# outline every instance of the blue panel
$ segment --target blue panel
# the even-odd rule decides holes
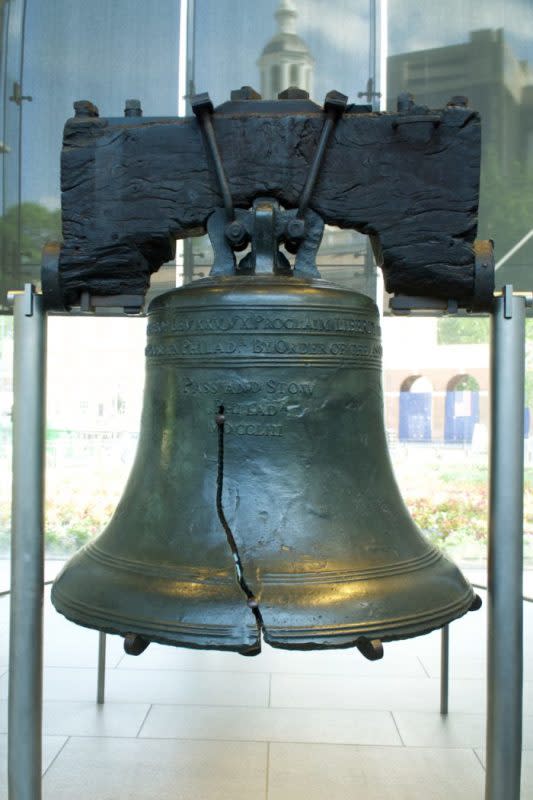
[[[453,443],[471,443],[475,424],[479,421],[479,391],[448,391],[446,395],[445,408],[445,424],[444,437],[446,442]]]
[[[399,441],[431,441],[432,436],[431,423],[431,417],[432,393],[400,392],[400,408]]]

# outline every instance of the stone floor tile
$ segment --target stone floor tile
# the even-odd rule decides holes
[[[43,772],[48,768],[61,750],[67,740],[65,736],[43,736]],[[7,735],[0,733],[0,800],[7,800]]]
[[[96,667],[98,660],[98,645],[99,635],[98,631],[85,628],[74,624],[66,619],[50,608],[49,613],[45,614],[44,635],[43,645],[44,649],[43,656],[45,666],[56,667]],[[115,636],[106,636],[106,667],[111,668],[117,665],[124,655],[123,638]]]
[[[244,797],[265,800],[266,780],[267,745],[254,743],[129,740],[110,738],[71,738],[44,778],[43,787],[44,800],[161,800],[233,800]]]
[[[357,680],[343,676],[280,675],[272,675],[271,702],[272,707],[297,707],[344,708],[398,711],[402,710],[430,711],[439,709],[440,695],[440,683],[438,679],[422,678],[362,678]],[[483,713],[486,693],[481,682],[455,680],[450,683],[450,708],[454,710],[475,713]]]
[[[397,711],[393,715],[403,742],[406,746],[466,748],[481,748],[485,740],[485,716],[481,714],[470,714],[451,712],[445,717],[441,716],[438,712],[423,712]],[[524,717],[523,736],[524,749],[533,750],[533,717]]]
[[[472,750],[364,747],[324,745],[280,744],[274,742],[270,747],[268,800],[348,800],[353,797],[368,800],[414,800],[422,797],[426,800],[481,800],[483,792],[483,769]]]
[[[176,703],[180,704],[266,706],[268,702],[269,675],[252,673],[243,678],[242,674],[225,672],[161,671],[152,670],[140,671],[111,669],[106,672],[106,698],[107,702],[140,703]],[[44,673],[44,699],[52,701],[91,701],[95,699],[97,674],[95,669],[64,668],[45,668]],[[5,675],[0,681],[0,698],[5,699],[8,691],[7,680]]]
[[[391,715],[387,712],[355,712],[343,710],[233,708],[183,707],[167,705],[157,705],[152,707],[141,730],[140,736],[150,738],[177,738],[258,741],[323,742],[391,745],[401,745],[401,741]]]
[[[81,702],[55,701],[43,703],[43,732],[48,735],[81,736],[102,736],[135,737],[139,731],[144,720],[150,708],[150,704],[128,703],[113,703],[109,702],[104,705],[98,705],[94,702]],[[0,706],[0,732],[7,732],[7,701],[1,701]]]
[[[524,800],[529,800],[529,798],[533,797],[533,750],[527,750],[522,753],[521,795]],[[485,766],[485,752],[484,748],[477,748],[475,752],[482,764]]]

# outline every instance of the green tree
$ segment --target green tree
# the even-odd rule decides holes
[[[489,342],[489,321],[488,317],[462,317],[449,316],[440,318],[438,322],[438,344],[442,345],[453,344],[480,344]]]
[[[482,160],[479,215],[478,239],[494,239],[495,245],[496,262],[504,255],[533,228],[533,193],[532,189],[533,169],[516,160],[506,171],[493,150],[487,150]],[[533,289],[533,239],[530,239],[502,269],[501,280],[509,281],[510,275],[515,284],[523,289]]]
[[[58,240],[61,236],[61,209],[50,210],[40,204],[28,202],[9,208],[0,220],[0,238],[3,254],[8,254],[8,261],[14,260],[14,254],[18,253],[18,261],[21,265],[40,264],[42,247],[47,241]]]

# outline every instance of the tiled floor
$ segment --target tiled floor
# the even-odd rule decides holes
[[[255,659],[230,654],[181,650],[154,645],[138,658],[124,656],[120,640],[108,636],[106,705],[95,705],[97,633],[73,626],[54,612],[47,599],[45,621],[44,800],[276,800],[419,800],[482,800],[484,779],[485,635],[486,615],[483,610],[454,623],[450,631],[451,661],[450,714],[446,720],[439,716],[439,633],[385,646],[385,660],[372,664],[353,651],[294,653],[267,649]],[[523,798],[533,798],[533,604],[525,604],[525,657]],[[0,599],[0,799],[7,798],[6,775],[8,597]]]

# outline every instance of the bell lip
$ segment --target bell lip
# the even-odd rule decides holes
[[[222,291],[227,290],[233,294],[235,290],[241,289],[248,292],[251,287],[289,290],[313,289],[324,290],[356,298],[361,310],[364,311],[366,306],[368,311],[378,313],[377,305],[369,296],[340,285],[322,278],[295,275],[258,274],[260,275],[245,275],[211,276],[196,280],[158,295],[151,301],[146,311],[146,315],[169,308],[173,299],[190,298],[213,290],[220,299]]]
[[[370,634],[361,633],[356,635],[321,638],[304,641],[294,640],[290,642],[270,635],[268,627],[247,642],[211,642],[206,639],[198,640],[158,636],[143,630],[135,631],[150,643],[196,650],[204,650],[224,652],[232,652],[245,656],[255,656],[260,654],[262,642],[276,649],[295,651],[337,650],[357,648],[358,641],[371,635],[373,639],[377,639],[384,643],[399,641],[426,635],[443,628],[464,616],[472,609],[469,605],[452,617],[434,624],[427,628],[410,632],[398,633],[394,635],[379,635],[378,631]],[[95,625],[64,609],[60,609],[56,607],[56,611],[73,623],[92,630],[97,630],[108,635],[117,635],[123,638],[130,632],[119,629],[111,625]]]
[[[419,637],[441,629],[464,616],[470,611],[476,609],[472,607],[476,594],[470,586],[468,602],[464,600],[466,595],[456,603],[454,610],[449,610],[444,613],[435,613],[432,617],[428,614],[426,620],[415,623],[408,620],[403,626],[397,625],[371,628],[362,624],[360,631],[330,633],[320,636],[315,629],[310,628],[304,634],[287,637],[287,633],[290,629],[280,630],[279,636],[273,635],[271,626],[265,625],[263,634],[264,642],[279,649],[293,650],[342,649],[357,646],[357,641],[362,638],[379,640],[385,643]]]
[[[212,650],[234,652],[244,655],[257,655],[260,651],[262,641],[276,649],[307,651],[333,649],[345,649],[355,647],[361,638],[377,639],[383,642],[399,641],[424,635],[442,628],[474,609],[476,594],[469,584],[467,590],[453,605],[442,608],[417,620],[407,618],[402,626],[397,620],[393,626],[385,621],[380,631],[379,622],[372,630],[364,622],[347,633],[331,628],[327,633],[311,626],[291,635],[291,628],[278,628],[279,634],[266,620],[261,632],[253,615],[245,628],[236,625],[233,630],[227,626],[209,626],[195,625],[196,631],[188,634],[178,631],[165,635],[164,631],[154,631],[153,627],[146,629],[137,623],[130,625],[110,621],[110,614],[105,614],[105,621],[99,624],[93,609],[90,620],[69,602],[54,585],[52,589],[52,602],[57,611],[69,620],[84,627],[123,637],[131,633],[138,634],[148,641],[165,645],[200,650]],[[246,639],[242,638],[244,631],[250,636]]]
[[[128,634],[133,633],[139,635],[148,642],[192,649],[235,652],[245,655],[256,654],[260,651],[261,637],[254,617],[250,613],[250,623],[245,630],[250,634],[248,639],[242,638],[243,628],[238,626],[239,638],[221,632],[219,634],[221,640],[213,641],[215,637],[212,632],[201,635],[192,635],[188,637],[183,634],[169,635],[149,629],[145,629],[142,625],[134,624],[130,626],[113,623],[107,614],[108,623],[103,622],[99,624],[95,618],[90,620],[71,606],[65,598],[58,598],[53,586],[51,599],[56,611],[70,621],[87,629],[96,630],[109,635],[117,635],[123,638]]]

